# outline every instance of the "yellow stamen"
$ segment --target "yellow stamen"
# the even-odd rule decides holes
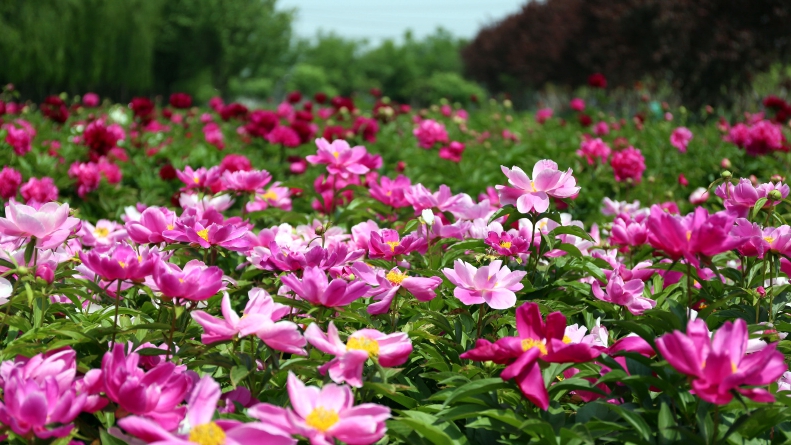
[[[530,338],[526,338],[528,339],[523,339],[521,343],[523,351],[527,351],[533,348],[538,348],[542,356],[548,354],[547,350],[546,345],[544,340],[537,340]]]
[[[370,358],[376,358],[379,353],[379,343],[375,340],[362,336],[357,337],[352,337],[348,339],[346,347],[347,347],[347,350],[362,350],[368,353]]]
[[[105,238],[109,235],[109,231],[107,228],[99,227],[94,230],[94,234],[96,237]]]
[[[537,192],[537,189],[536,189],[534,181],[530,181],[530,185],[531,185],[532,192]]]
[[[197,426],[192,428],[189,435],[189,441],[195,443],[202,445],[222,445],[225,443],[226,435],[222,429],[214,422]]]
[[[206,241],[209,242],[208,235],[208,229],[202,229],[204,230],[197,231],[197,235]]]
[[[194,177],[193,180],[195,184],[199,184],[200,183],[200,179],[198,177]]]
[[[569,336],[564,335],[562,339],[563,343],[568,344],[569,344],[573,341],[572,340]]]
[[[265,200],[276,200],[278,197],[278,195],[274,192],[270,190],[268,191],[262,195],[260,195],[261,198]]]
[[[391,270],[386,274],[385,278],[389,281],[394,285],[401,285],[404,280],[408,277],[408,275],[397,270]]]
[[[309,426],[323,433],[329,429],[340,420],[337,412],[331,409],[329,410],[322,407],[316,407],[305,419],[305,423]]]
[[[732,373],[736,373],[738,368],[737,369],[737,365],[735,363],[731,362],[731,365]]]
[[[689,241],[691,240],[692,233],[691,231],[687,231],[686,234],[686,240]]]
[[[510,249],[512,245],[512,243],[508,241],[502,241],[499,243],[500,247],[507,249]]]
[[[174,228],[174,226],[172,225],[167,225],[167,229],[169,230],[173,230]]]
[[[124,268],[126,267],[126,263],[122,261],[118,261],[118,263],[120,266],[120,267]]]
[[[384,243],[388,245],[389,245],[391,249],[391,252],[394,252],[395,248],[395,247],[400,245],[400,242],[398,241],[388,241]]]
[[[335,151],[333,151],[333,155],[337,160],[339,157],[339,152]]]
[[[763,238],[766,242],[771,244],[775,239],[772,237],[768,236]]]

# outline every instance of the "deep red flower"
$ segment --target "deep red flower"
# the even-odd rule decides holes
[[[68,109],[63,100],[57,96],[53,95],[46,98],[44,102],[41,105],[41,110],[47,118],[59,123],[65,123],[69,116]]]
[[[301,92],[297,91],[293,91],[288,94],[286,98],[287,102],[294,104],[300,102],[302,98],[302,96]]]
[[[607,84],[607,79],[603,74],[599,73],[593,73],[588,78],[588,83],[590,87],[597,88],[602,88],[600,89],[606,88]]]

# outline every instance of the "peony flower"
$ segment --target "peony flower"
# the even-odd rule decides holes
[[[0,198],[7,200],[16,196],[22,181],[22,176],[20,172],[6,165],[0,172]]]
[[[448,143],[448,136],[444,125],[431,119],[423,119],[413,131],[414,136],[418,139],[418,144],[421,148],[428,149],[432,148],[437,143]]]
[[[614,152],[610,164],[613,170],[616,181],[621,182],[630,179],[636,183],[641,182],[642,175],[646,168],[645,159],[639,150],[631,146],[626,149]]]
[[[575,98],[570,101],[570,108],[575,111],[579,112],[584,111],[585,107],[585,103],[583,99],[577,98]]]
[[[37,203],[41,204],[57,200],[59,195],[58,189],[55,185],[53,179],[49,177],[45,177],[40,179],[36,178],[30,178],[20,189],[20,193],[27,203]]]
[[[550,404],[548,395],[538,360],[550,363],[580,363],[589,361],[600,355],[599,349],[587,343],[573,343],[571,338],[565,335],[567,325],[566,318],[561,312],[554,312],[546,315],[546,323],[542,318],[537,304],[532,302],[521,305],[516,311],[516,326],[518,336],[501,338],[494,343],[484,339],[477,339],[475,348],[462,354],[461,358],[477,361],[493,361],[499,364],[507,364],[506,368],[502,371],[500,377],[504,380],[514,379],[522,392],[529,400],[540,408],[546,410]]]
[[[24,238],[36,238],[36,247],[43,249],[48,249],[56,247],[62,244],[80,222],[78,218],[69,217],[69,204],[60,205],[53,202],[42,205],[39,209],[9,201],[6,207],[6,218],[0,218],[0,233],[13,237]]]
[[[458,259],[454,263],[454,269],[444,268],[443,273],[456,287],[453,295],[467,305],[487,303],[492,309],[507,309],[514,306],[516,302],[516,296],[514,292],[520,290],[524,287],[520,282],[527,272],[522,271],[511,271],[507,266],[501,268],[502,260],[494,260],[488,265],[477,269],[472,265]]]
[[[127,221],[126,226],[127,232],[129,236],[134,242],[142,244],[152,243],[156,244],[166,242],[163,232],[174,229],[176,222],[176,214],[165,207],[159,207],[153,206],[147,208],[142,212],[138,221]]]
[[[543,108],[545,109],[540,109],[536,112],[535,119],[537,123],[542,124],[543,124],[553,116],[553,110],[550,108]]]
[[[355,262],[351,269],[355,277],[372,287],[368,294],[373,297],[373,301],[367,308],[368,313],[376,315],[388,312],[397,293],[402,288],[409,292],[419,301],[430,301],[436,297],[436,288],[443,283],[440,277],[419,277],[411,276],[397,268],[386,271],[381,270],[377,272],[363,262]]]
[[[349,336],[345,344],[340,338],[334,323],[330,321],[326,335],[317,324],[313,323],[305,330],[305,337],[310,344],[321,351],[336,356],[333,360],[319,367],[319,372],[323,375],[329,374],[331,379],[336,383],[346,383],[351,386],[359,388],[363,386],[362,376],[363,372],[363,366],[369,358],[376,362],[383,367],[395,367],[405,363],[413,349],[412,344],[407,334],[400,332],[387,335],[373,329],[365,329],[359,330]]]
[[[281,276],[282,283],[289,287],[298,296],[314,305],[319,305],[327,307],[337,307],[346,306],[365,295],[369,289],[367,284],[357,281],[350,283],[342,279],[333,279],[330,283],[324,271],[317,267],[308,267],[304,269],[302,279],[293,274]]]
[[[461,157],[465,149],[465,145],[463,143],[455,141],[451,141],[449,145],[445,147],[441,147],[439,150],[439,157],[443,159],[449,160],[457,163],[461,162]]]
[[[325,138],[320,138],[315,141],[318,148],[316,155],[310,155],[306,157],[307,161],[314,165],[319,164],[327,164],[327,171],[333,175],[339,175],[343,178],[347,178],[351,175],[361,175],[367,173],[371,170],[360,162],[366,156],[367,152],[364,146],[356,146],[351,148],[345,140],[338,139],[330,143]]]
[[[654,204],[646,224],[649,232],[649,243],[655,248],[663,251],[674,260],[684,257],[693,264],[697,264],[696,256],[701,255],[709,258],[737,247],[742,243],[740,239],[729,234],[733,226],[734,217],[725,212],[720,212],[710,215],[706,209],[698,207],[692,214],[682,217],[669,214]]]
[[[427,246],[426,239],[415,235],[408,235],[401,239],[396,230],[390,229],[380,229],[382,230],[370,232],[369,245],[369,259],[383,258],[389,260],[400,255],[406,255],[414,251],[425,253]]]
[[[261,211],[271,207],[288,211],[292,210],[291,191],[290,187],[281,186],[281,182],[275,182],[265,191],[254,195],[254,201],[246,203],[246,211],[249,212]]]
[[[550,160],[541,160],[535,164],[532,174],[532,181],[521,168],[515,166],[511,169],[501,165],[502,172],[508,177],[510,186],[497,185],[496,187],[500,194],[500,200],[503,205],[510,204],[515,205],[520,213],[527,213],[533,210],[539,213],[545,212],[549,207],[549,197],[568,198],[577,194],[581,188],[576,187],[576,181],[570,169],[565,172],[560,172],[556,163]]]
[[[684,127],[677,127],[672,133],[670,137],[670,143],[675,147],[682,153],[686,153],[688,144],[693,138],[693,134],[688,128]]]
[[[142,249],[138,252],[125,243],[118,243],[115,247],[105,253],[101,253],[95,249],[87,252],[79,252],[80,259],[85,266],[97,275],[109,281],[118,280],[126,280],[142,282],[145,278],[153,273],[155,267],[160,260],[158,252],[155,247],[151,250]]]
[[[599,138],[594,139],[584,138],[580,145],[580,149],[576,152],[578,156],[585,158],[588,164],[593,166],[597,158],[603,165],[607,160],[612,152],[609,146]]]
[[[161,235],[166,239],[175,242],[186,242],[207,249],[213,246],[219,246],[230,250],[242,252],[248,250],[250,245],[246,235],[249,231],[247,227],[231,224],[226,221],[218,223],[196,222],[191,226],[178,222],[173,230],[165,230]]]
[[[100,102],[100,98],[97,94],[90,92],[83,94],[82,101],[83,107],[89,108],[93,108],[98,106]]]
[[[243,337],[255,333],[265,344],[273,349],[293,354],[306,355],[304,348],[306,342],[295,323],[280,320],[291,312],[291,307],[276,303],[264,289],[254,288],[248,292],[249,298],[241,319],[232,309],[229,294],[225,291],[221,305],[222,319],[217,318],[201,310],[193,311],[190,316],[205,330],[200,339],[205,344],[209,344],[232,339],[236,336]]]
[[[686,334],[676,331],[664,335],[656,340],[656,345],[659,352],[676,370],[692,378],[692,388],[697,396],[710,403],[721,405],[728,404],[732,399],[734,390],[755,401],[765,403],[774,401],[774,396],[765,389],[752,387],[767,385],[777,380],[788,368],[781,353],[776,350],[776,343],[769,344],[759,352],[746,354],[749,335],[745,321],[737,318],[735,322],[727,321],[711,337],[704,320],[697,319],[689,322]]]
[[[626,307],[633,315],[641,315],[644,311],[652,308],[656,306],[656,301],[641,296],[646,284],[639,279],[632,279],[625,282],[623,278],[618,274],[612,274],[606,286],[606,294],[602,289],[598,281],[594,281],[592,285],[592,293],[597,299]]]
[[[98,164],[92,162],[82,163],[76,161],[69,167],[68,174],[70,178],[76,179],[77,190],[80,197],[84,198],[86,194],[90,193],[98,188],[101,180],[101,171],[99,168]]]
[[[291,434],[296,434],[308,438],[312,445],[331,445],[336,439],[342,442],[357,445],[370,445],[381,439],[386,431],[385,421],[390,418],[390,409],[380,405],[368,403],[354,406],[354,397],[349,387],[326,383],[321,389],[312,386],[306,387],[293,373],[289,372],[287,386],[293,409],[287,409],[264,403],[256,405],[248,410],[248,414],[264,423],[278,427],[288,427]]]
[[[183,270],[174,264],[162,261],[158,262],[153,271],[153,279],[161,293],[167,298],[181,298],[193,301],[200,301],[208,299],[224,288],[222,280],[223,272],[218,266],[206,266],[203,262],[196,260],[191,260],[184,266]]]
[[[519,254],[527,253],[530,243],[521,236],[512,236],[505,232],[501,232],[498,236],[497,232],[490,231],[484,242],[494,249],[499,255],[506,256],[515,256]]]
[[[700,205],[706,202],[709,198],[709,194],[706,188],[700,187],[693,191],[690,195],[689,199],[690,203],[696,205]]]
[[[277,145],[281,145],[292,148],[300,146],[301,140],[299,134],[293,129],[291,127],[278,125],[269,132],[266,138],[269,143]]]
[[[248,171],[224,172],[221,178],[226,190],[257,193],[263,189],[271,180],[271,175],[265,170],[252,170]]]

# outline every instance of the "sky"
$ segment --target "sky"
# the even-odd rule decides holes
[[[294,25],[294,31],[298,37],[309,38],[314,37],[319,30],[332,31],[344,37],[366,39],[374,45],[387,38],[393,38],[400,41],[406,29],[412,29],[414,37],[419,38],[432,33],[439,25],[448,30],[455,36],[472,39],[480,28],[518,11],[526,1],[520,0],[279,0],[277,4],[280,9],[297,9],[297,16]]]

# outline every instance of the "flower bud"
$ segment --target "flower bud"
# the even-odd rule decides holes
[[[732,173],[730,171],[726,170],[721,173],[721,177],[724,179],[728,180],[732,177]]]
[[[47,264],[41,264],[36,267],[35,276],[42,279],[50,285],[54,280],[54,272],[52,268]]]
[[[725,169],[729,169],[733,166],[732,165],[731,161],[727,158],[723,158],[720,165],[722,165],[720,166]]]
[[[435,216],[432,210],[430,209],[424,209],[421,213],[422,218],[428,226],[432,226],[433,225],[435,220]]]
[[[780,191],[778,190],[773,190],[769,192],[768,197],[770,199],[774,201],[777,201],[782,200],[782,195]]]

